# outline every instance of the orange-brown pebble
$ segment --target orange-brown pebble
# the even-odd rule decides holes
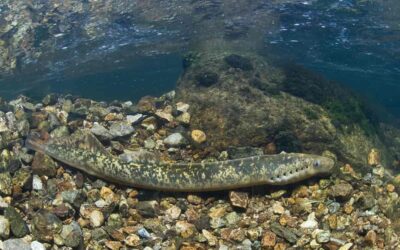
[[[244,192],[241,192],[231,191],[229,194],[230,201],[232,205],[233,206],[243,208],[247,208],[248,203],[249,199],[248,197],[248,193]]]
[[[197,130],[192,130],[191,135],[191,139],[192,137],[193,141],[200,144],[205,142],[206,140],[206,135],[203,131],[199,130],[195,129]]]
[[[365,240],[368,245],[374,246],[376,244],[377,238],[376,232],[372,230],[368,231],[365,237]]]
[[[119,241],[123,241],[125,237],[124,233],[120,230],[113,230],[110,234],[111,237],[115,240]]]
[[[129,192],[128,196],[129,198],[133,198],[137,197],[138,193],[139,194],[138,190],[134,189],[133,190]]]
[[[287,247],[285,243],[277,243],[274,248],[274,250],[285,250]]]
[[[288,204],[292,205],[296,204],[296,200],[293,198],[291,197],[287,199]]]
[[[222,228],[220,232],[220,235],[222,239],[227,241],[230,240],[230,235],[232,231],[232,229],[228,228]]]
[[[295,190],[292,196],[301,198],[305,198],[308,197],[309,193],[309,189],[305,186],[303,185],[301,186]]]
[[[121,120],[125,117],[121,114],[113,113],[108,113],[104,118],[105,121],[110,121]]]
[[[262,240],[262,247],[266,248],[270,247],[274,247],[276,244],[276,234],[270,231],[268,231],[264,233]]]
[[[351,204],[348,203],[344,204],[344,205],[343,209],[346,214],[351,214],[353,212],[354,208]]]
[[[336,243],[334,242],[329,242],[323,245],[328,249],[326,250],[338,250],[340,246]]]
[[[341,169],[344,174],[348,174],[354,178],[359,179],[359,177],[354,170],[350,164],[345,164]]]
[[[386,190],[389,192],[394,192],[395,190],[395,186],[393,184],[389,184],[386,186]]]
[[[272,143],[269,143],[265,146],[264,151],[265,154],[275,154],[277,153],[277,149],[275,143],[271,142]]]
[[[108,249],[113,250],[118,250],[122,247],[122,243],[118,241],[106,241],[105,244]]]
[[[330,215],[328,218],[329,227],[332,229],[336,229],[337,227],[337,216],[335,215]]]
[[[321,203],[320,203],[317,207],[315,211],[315,214],[317,218],[321,218],[323,216],[328,213],[329,210],[328,209],[325,204]]]

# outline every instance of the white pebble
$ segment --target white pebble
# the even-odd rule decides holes
[[[33,189],[36,190],[42,190],[43,188],[43,183],[41,179],[38,175],[33,175],[32,186]]]
[[[307,221],[303,222],[300,226],[302,227],[300,228],[309,229],[314,229],[318,228],[318,223],[315,219],[315,213],[313,212],[308,216]]]
[[[98,210],[95,210],[91,212],[89,216],[90,224],[93,228],[100,227],[104,222],[104,216],[102,212]]]
[[[126,118],[128,123],[133,124],[137,123],[140,119],[144,117],[145,116],[141,114],[138,114],[134,115],[127,115]]]
[[[45,246],[41,243],[37,241],[33,241],[31,244],[31,246],[30,244],[32,250],[46,250]]]

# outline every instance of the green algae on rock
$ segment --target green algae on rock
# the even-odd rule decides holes
[[[329,150],[335,153],[339,160],[361,166],[366,164],[365,156],[371,148],[377,147],[382,153],[385,164],[391,163],[397,153],[393,146],[394,141],[393,137],[386,136],[381,132],[382,126],[394,127],[385,121],[379,119],[379,115],[367,107],[361,99],[339,84],[325,79],[298,66],[291,65],[277,66],[271,66],[267,60],[248,52],[236,51],[230,55],[229,49],[224,52],[206,53],[198,54],[191,64],[187,66],[177,85],[177,100],[190,104],[190,111],[192,115],[190,125],[204,131],[208,136],[208,146],[222,151],[230,146],[259,146],[273,143],[277,146],[279,151],[320,153],[325,150]],[[211,68],[218,77],[218,81],[204,87],[197,80],[198,74]],[[229,63],[227,68],[227,57]]]

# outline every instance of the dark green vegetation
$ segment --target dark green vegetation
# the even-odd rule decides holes
[[[286,65],[284,68],[284,73],[285,79],[283,82],[283,91],[287,92],[295,96],[302,98],[307,101],[320,105],[328,111],[335,127],[340,129],[344,129],[349,126],[358,125],[364,130],[366,134],[371,134],[377,131],[378,122],[378,118],[370,104],[369,104],[350,90],[336,82],[330,81],[300,66],[290,65]],[[306,115],[311,119],[316,116],[311,110],[307,109]]]
[[[230,66],[234,68],[237,68],[242,70],[247,71],[253,70],[253,66],[250,60],[250,59],[247,58],[236,54],[232,54],[230,55],[225,57],[224,59],[226,63]]]

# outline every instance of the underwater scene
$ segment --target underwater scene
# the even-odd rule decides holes
[[[268,249],[272,250],[315,249],[319,250],[400,249],[400,0],[0,0],[0,250],[137,249],[154,250],[227,250]]]

